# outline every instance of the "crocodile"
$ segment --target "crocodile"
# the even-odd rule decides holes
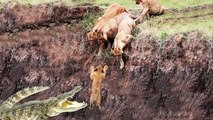
[[[16,103],[17,103],[27,97],[42,91],[49,89],[49,87],[39,86],[38,87],[26,88],[22,90],[11,96],[0,105],[0,119],[3,120],[45,120],[50,117],[56,116],[62,113],[69,112],[74,112],[84,108],[87,106],[87,103],[83,102],[72,101],[69,99],[72,99],[74,95],[82,89],[82,87],[81,86],[77,86],[71,91],[59,95],[55,97],[52,97],[48,99],[40,101],[31,101],[21,104],[16,105]]]

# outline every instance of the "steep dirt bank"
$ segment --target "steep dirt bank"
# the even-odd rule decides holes
[[[19,31],[12,34],[7,33],[0,35],[0,103],[14,93],[23,88],[31,86],[47,85],[51,87],[51,90],[35,95],[24,101],[31,100],[39,100],[48,98],[70,90],[77,85],[82,85],[84,89],[74,99],[89,101],[91,83],[88,71],[90,65],[106,64],[110,67],[107,72],[107,76],[103,81],[101,112],[96,109],[92,110],[88,108],[72,113],[66,113],[53,118],[49,118],[49,120],[130,120],[148,120],[152,119],[157,120],[190,120],[213,119],[213,84],[212,80],[213,76],[213,43],[211,39],[204,36],[200,33],[196,31],[188,33],[184,33],[183,44],[178,47],[174,39],[175,35],[171,36],[165,41],[161,41],[151,35],[142,34],[138,35],[138,39],[132,42],[125,69],[120,71],[118,62],[116,58],[107,54],[101,58],[95,57],[99,46],[87,44],[84,28],[81,28],[79,24],[75,23],[67,23],[65,24],[59,24],[54,26],[42,27],[35,29]]]
[[[5,8],[0,11],[0,34],[2,34],[6,32],[14,32],[23,31],[27,29],[37,29],[41,27],[48,27],[54,25],[73,22],[76,18],[76,20],[82,19],[85,15],[87,13],[95,13],[100,12],[100,8],[96,6],[87,5],[85,6],[81,6],[69,8],[62,4],[52,5],[48,4],[40,5],[27,5],[29,6],[20,5],[15,3],[11,3],[7,5],[6,4]]]

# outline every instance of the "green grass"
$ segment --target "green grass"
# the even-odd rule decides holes
[[[200,5],[213,3],[213,1],[211,0],[159,0],[160,3],[166,8],[175,8],[180,9],[185,8],[191,6],[195,6]],[[95,3],[102,6],[107,5],[105,4],[119,3],[124,6],[128,9],[137,9],[141,7],[135,4],[135,0],[94,0]]]
[[[107,6],[113,3],[119,3],[124,6],[128,9],[136,9],[140,8],[140,6],[135,4],[135,0],[1,0],[0,3],[5,3],[10,1],[14,1],[18,2],[22,4],[33,4],[33,5],[37,4],[50,3],[54,2],[61,1],[65,3],[66,3],[66,5],[70,6],[78,4],[87,3],[94,3],[103,7],[106,8],[106,6]],[[179,9],[184,8],[189,6],[193,6],[205,4],[213,3],[213,1],[211,0],[159,0],[160,3],[167,8],[177,8]]]
[[[149,19],[151,20],[147,20],[143,23],[138,26],[143,32],[149,32],[163,38],[167,35],[181,32],[185,32],[193,30],[198,30],[202,31],[207,34],[207,35],[212,36],[213,26],[213,19],[211,18],[188,19],[181,21],[176,20],[164,23],[162,22],[166,19],[175,19],[178,17],[188,17],[202,15],[212,13],[213,9],[204,9],[194,12],[186,12],[182,13],[182,12],[171,14],[167,14],[154,18]],[[93,3],[103,8],[107,8],[110,4],[115,3],[119,3],[129,9],[133,10],[133,14],[138,15],[142,11],[140,6],[135,4],[135,0],[1,0],[0,3],[0,7],[5,3],[10,1],[14,1],[18,2],[22,4],[34,4],[53,3],[59,1],[63,1],[66,5],[71,6],[78,4],[89,3]],[[172,8],[181,9],[194,6],[206,4],[213,4],[213,0],[159,0],[160,3],[166,8]],[[95,22],[97,18],[98,17],[93,15],[89,15],[85,17],[85,18],[81,23],[82,26],[87,30],[91,29]]]
[[[213,8],[206,8],[200,10],[184,12],[170,13],[164,14],[164,15],[153,18],[148,19],[150,20],[145,20],[144,23],[140,24],[139,27],[143,32],[152,34],[157,36],[160,37],[164,36],[165,34],[169,34],[167,35],[178,33],[191,31],[196,30],[198,30],[202,32],[208,36],[212,37],[213,35],[213,18],[212,20],[213,15],[209,15],[209,14],[213,14]],[[201,16],[199,17],[196,16]],[[179,19],[176,18],[181,18]]]
[[[94,3],[103,7],[104,8],[106,8],[106,4],[107,6],[114,3],[118,3],[124,6],[128,9],[136,9],[140,8],[140,6],[135,4],[135,1],[133,0],[94,0]]]
[[[212,13],[213,9],[204,9],[202,10],[182,13],[168,14],[163,15],[156,18],[152,18],[144,23],[143,23],[137,27],[141,29],[141,31],[151,33],[163,39],[167,39],[165,37],[169,36],[168,35],[177,33],[186,32],[190,31],[195,30],[203,31],[206,35],[211,36],[213,36],[213,21],[211,18],[207,18],[195,20],[191,19],[184,21],[174,21],[167,23],[162,24],[158,22],[164,19],[180,17],[190,17],[199,15],[203,15],[207,14]],[[197,6],[198,5],[209,4],[213,3],[213,1],[211,0],[159,0],[160,3],[166,8],[172,8],[181,9],[189,7]],[[136,5],[134,0],[110,0],[106,1],[102,0],[94,0],[96,4],[104,8],[105,8],[111,4],[117,2],[115,3],[119,3],[124,6],[128,9],[135,9],[135,15],[138,15],[138,12],[141,12],[141,10],[136,10],[141,8],[139,7],[141,6]]]
[[[177,33],[187,32],[195,30],[197,30],[201,31],[208,36],[211,37],[213,36],[213,21],[210,17],[210,19],[200,20],[196,20],[193,22],[188,21],[188,22],[173,23],[161,24],[157,25],[150,24],[150,21],[147,21],[141,25],[140,26],[140,30],[141,28],[142,32],[147,33],[160,37],[165,36],[165,34],[170,35]]]
[[[164,6],[166,7],[164,8],[176,8],[180,9],[185,8],[191,6],[195,6],[200,5],[213,3],[213,1],[211,0],[159,0],[160,3]]]
[[[30,4],[34,5],[39,4],[47,3],[59,1],[60,0],[1,0],[1,2],[5,3],[13,1],[17,2],[21,4]]]
[[[84,18],[80,23],[81,27],[84,28],[84,31],[88,31],[92,29],[95,24],[96,20],[97,18],[98,20],[98,15],[93,15],[89,14],[84,17]]]
[[[66,4],[64,5],[71,6],[72,6],[85,3],[91,2],[94,0],[1,0],[0,3],[1,6],[1,3],[7,3],[12,1],[17,2],[20,4],[27,4],[36,5],[40,4],[49,3],[62,2]]]

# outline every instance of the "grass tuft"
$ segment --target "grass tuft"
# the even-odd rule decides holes
[[[84,31],[88,31],[92,29],[95,24],[96,21],[99,15],[93,15],[89,14],[87,15],[83,18],[83,19],[80,24],[83,29],[84,27]]]

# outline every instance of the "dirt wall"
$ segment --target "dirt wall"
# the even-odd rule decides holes
[[[103,81],[102,90],[102,100],[101,104],[102,108],[100,111],[96,108],[92,110],[88,108],[72,113],[65,113],[48,120],[152,120],[202,120],[213,119],[213,91],[212,93],[213,84],[212,80],[213,76],[213,56],[212,40],[196,30],[188,33],[183,33],[183,38],[180,46],[175,40],[176,35],[169,36],[166,41],[162,41],[158,38],[142,33],[138,35],[136,40],[131,43],[129,52],[126,56],[126,65],[124,70],[120,70],[118,60],[113,56],[106,54],[100,58],[96,56],[98,49],[97,43],[89,44],[86,40],[86,34],[83,28],[77,23],[70,22],[44,27],[39,27],[35,29],[26,29],[17,32],[9,33],[5,29],[1,29],[6,33],[0,35],[0,103],[14,93],[23,88],[33,86],[46,85],[51,87],[51,89],[28,98],[22,102],[30,100],[42,100],[73,89],[77,85],[83,85],[83,90],[74,98],[89,103],[89,99],[91,88],[91,83],[88,71],[90,65],[107,64],[109,67],[106,77]],[[43,16],[39,20],[33,21],[29,24],[35,24],[39,21],[43,21]],[[18,26],[25,23],[16,22]],[[104,52],[109,53],[109,48]]]

